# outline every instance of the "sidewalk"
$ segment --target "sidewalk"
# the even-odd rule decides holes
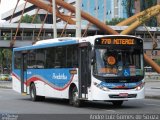
[[[12,81],[0,81],[0,88],[12,89]]]
[[[159,80],[151,79],[146,79],[145,82],[146,82],[145,85],[145,97],[148,98],[156,99],[160,99],[160,80],[158,79]]]

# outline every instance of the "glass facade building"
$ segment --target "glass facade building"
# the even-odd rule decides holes
[[[123,5],[124,0],[82,0],[82,10],[89,13],[90,14],[95,17],[104,22],[107,20],[108,21],[112,20],[112,18],[126,18],[127,16],[127,14],[124,6]]]

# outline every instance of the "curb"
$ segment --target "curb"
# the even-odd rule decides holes
[[[145,78],[145,82],[160,82],[160,80],[156,80],[150,79],[152,80],[146,80]]]
[[[11,89],[12,89],[12,87],[2,86],[0,86],[0,88]]]
[[[12,89],[12,81],[0,81],[0,88],[11,89]]]
[[[150,96],[146,95],[145,98],[148,99],[159,99],[160,101],[160,96]]]

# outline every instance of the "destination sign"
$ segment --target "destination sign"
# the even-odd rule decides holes
[[[101,44],[118,44],[127,45],[125,44],[130,45],[134,45],[134,39],[111,39],[105,38],[107,39],[104,38],[102,39],[101,40]]]
[[[134,45],[136,44],[136,40],[132,38],[99,38],[101,39],[96,39],[95,43],[99,45],[131,45],[129,46]]]

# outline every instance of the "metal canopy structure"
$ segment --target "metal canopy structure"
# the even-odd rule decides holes
[[[113,35],[120,34],[128,34],[146,21],[150,19],[151,17],[156,16],[160,13],[160,5],[155,5],[157,6],[154,6],[133,16],[122,22],[117,25],[118,26],[126,25],[130,24],[130,26],[120,33],[119,33],[104,23],[98,20],[98,19],[83,11],[81,11],[81,17],[85,20],[94,25],[101,30],[108,34],[115,34]],[[74,18],[69,15],[65,15],[64,13],[60,12],[58,8],[60,7],[65,9],[69,11],[70,11],[71,14],[76,12],[76,10],[74,6],[62,0],[55,0],[56,5],[55,5],[57,9],[56,8],[55,14],[56,12],[56,17],[62,19],[60,20],[64,21],[69,24],[75,24],[75,18]],[[52,14],[53,12],[52,6],[47,4],[42,0],[24,0],[26,1],[33,4],[38,7],[38,8],[43,9],[47,11]],[[145,54],[144,53],[144,58],[147,63],[154,69],[159,73],[160,73],[160,67],[150,58]],[[10,42],[14,45],[15,40]],[[52,4],[52,0],[48,0],[50,1],[50,4]]]

